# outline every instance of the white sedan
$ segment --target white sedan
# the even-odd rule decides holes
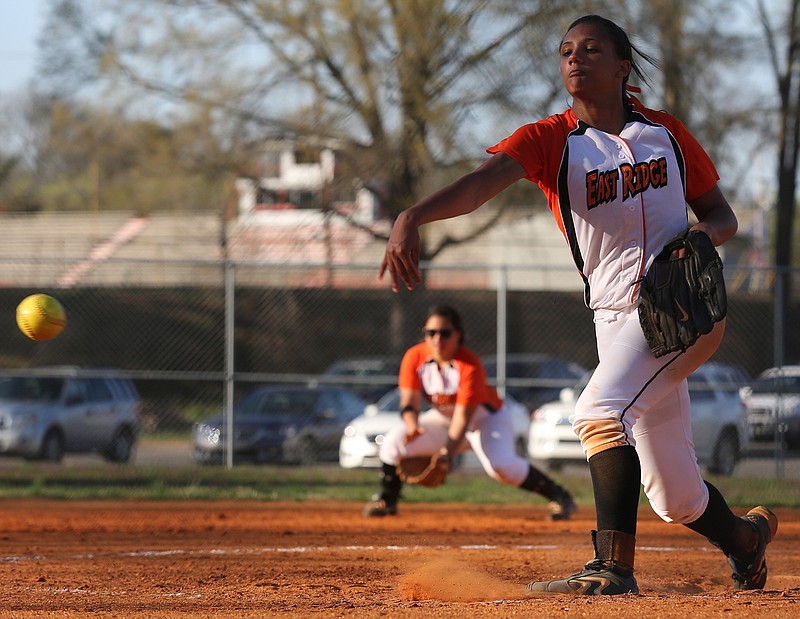
[[[698,462],[712,473],[728,476],[732,474],[743,454],[748,442],[747,413],[739,392],[747,377],[737,368],[708,361],[689,377],[692,418],[692,432]],[[566,463],[587,463],[579,440],[572,428],[569,418],[574,411],[575,403],[588,379],[588,374],[575,388],[562,390],[561,399],[541,406],[533,414],[528,445],[528,455],[534,462],[556,470]]]
[[[346,427],[340,440],[339,457],[340,465],[345,468],[370,467],[380,467],[381,463],[378,457],[379,448],[387,432],[401,422],[399,408],[399,391],[395,389],[382,397],[377,403],[366,406],[363,414],[352,420]],[[526,407],[515,400],[510,395],[505,398],[506,405],[510,407],[513,414],[515,430],[515,441],[519,455],[525,455],[530,421],[530,413]]]

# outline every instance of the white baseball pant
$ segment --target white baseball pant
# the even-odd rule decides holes
[[[717,323],[711,333],[703,336],[686,351],[655,358],[649,349],[639,324],[637,307],[624,311],[597,310],[595,319],[599,364],[577,402],[571,421],[588,458],[606,449],[626,445],[634,446],[640,458],[644,491],[654,511],[666,522],[683,524],[692,522],[702,515],[708,503],[708,493],[697,462],[692,439],[691,418],[687,377],[714,354],[719,345],[724,331],[724,321]]]
[[[529,469],[528,460],[516,454],[512,413],[505,405],[492,414],[484,407],[480,406],[476,410],[469,424],[464,443],[459,447],[459,453],[472,449],[487,474],[502,483],[517,487],[526,479]],[[436,454],[447,442],[450,418],[442,414],[437,409],[433,408],[419,415],[419,423],[426,431],[409,443],[403,444],[406,434],[405,427],[402,423],[388,432],[379,451],[379,459],[386,464],[397,465],[401,458]]]

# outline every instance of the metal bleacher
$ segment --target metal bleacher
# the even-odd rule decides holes
[[[0,287],[147,286],[218,285],[221,277],[220,261],[224,256],[253,267],[237,269],[237,282],[245,285],[370,287],[381,285],[374,276],[384,251],[388,222],[375,223],[377,235],[339,219],[326,222],[312,212],[262,213],[257,217],[241,217],[225,222],[218,213],[155,212],[146,216],[117,212],[90,213],[0,214],[4,242],[0,246]],[[509,282],[519,288],[574,289],[581,281],[563,274],[575,269],[549,213],[497,222],[488,233],[467,243],[456,243],[436,257],[440,264],[469,267],[462,276],[456,269],[432,275],[429,284],[443,287],[491,285],[489,270],[478,276],[474,266],[510,265]],[[464,238],[479,221],[472,217],[433,223],[424,232],[434,245],[441,236]],[[513,265],[548,265],[533,272],[513,271]]]
[[[124,212],[87,213],[0,214],[0,225],[3,232],[3,242],[0,246],[0,286],[32,286],[67,287],[78,285],[148,284],[165,285],[192,279],[191,275],[167,272],[151,265],[173,261],[198,261],[220,257],[220,218],[212,214],[177,215],[160,213],[144,217]]]

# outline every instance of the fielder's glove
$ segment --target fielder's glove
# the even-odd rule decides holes
[[[397,473],[400,479],[406,483],[420,485],[433,488],[438,486],[444,483],[450,470],[450,462],[448,456],[441,454],[436,454],[432,456],[409,457],[401,459],[398,464],[397,469]]]
[[[652,352],[658,357],[677,351],[685,351],[702,335],[710,332],[715,324],[726,316],[727,305],[722,262],[708,235],[696,230],[682,233],[670,240],[655,260],[641,282],[640,303],[638,308],[639,318],[645,337]],[[686,247],[685,258],[671,259],[672,251]]]

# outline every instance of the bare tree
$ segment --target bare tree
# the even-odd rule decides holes
[[[779,94],[777,195],[775,231],[775,263],[778,268],[778,286],[782,293],[778,297],[778,313],[781,326],[787,325],[789,301],[791,294],[791,279],[787,270],[792,264],[792,255],[794,235],[798,163],[800,152],[800,0],[791,0],[785,20],[778,26],[783,33],[780,37],[770,21],[770,15],[763,0],[758,0],[758,9]],[[788,337],[789,329],[783,328],[784,337]],[[782,361],[780,351],[777,351],[778,360]]]
[[[473,166],[486,143],[476,148],[476,118],[498,118],[508,109],[540,116],[551,103],[554,91],[551,82],[542,87],[523,77],[534,73],[542,60],[524,50],[532,31],[542,34],[541,42],[554,55],[564,18],[560,4],[543,0],[460,0],[307,0],[300,2],[272,0],[53,0],[43,50],[51,88],[74,94],[80,86],[105,87],[104,97],[130,96],[128,107],[131,114],[174,113],[187,104],[207,108],[224,133],[244,143],[271,138],[318,136],[342,141],[348,168],[377,192],[391,218],[451,175]],[[429,258],[455,240],[444,236],[437,247],[425,248]]]
[[[124,100],[129,114],[179,118],[189,105],[216,124],[215,132],[243,148],[267,139],[332,138],[343,144],[344,165],[379,195],[390,218],[427,193],[470,168],[483,156],[483,148],[523,123],[563,109],[567,105],[555,59],[559,38],[572,20],[584,13],[599,12],[622,23],[660,59],[664,75],[655,94],[646,92],[645,104],[666,107],[688,125],[708,148],[716,162],[732,163],[732,128],[745,127],[754,117],[751,99],[726,95],[719,78],[727,63],[738,61],[736,39],[714,15],[731,8],[724,0],[623,0],[562,3],[549,0],[310,0],[51,0],[51,15],[42,44],[47,84],[62,96],[100,91],[105,102]],[[424,246],[428,259],[459,240],[444,235]],[[472,238],[493,223],[485,220],[468,238]],[[498,215],[502,200],[490,212]]]
[[[38,160],[46,141],[46,124],[41,101],[36,97],[26,92],[20,92],[0,102],[0,170],[0,209],[19,212],[40,210],[41,206],[40,179],[35,172]]]
[[[760,90],[742,88],[741,75],[747,70],[743,67],[759,52],[754,46],[761,44],[753,30],[732,28],[733,23],[749,24],[745,6],[725,0],[649,0],[630,13],[633,17],[632,32],[637,33],[636,42],[658,60],[660,72],[652,71],[650,75],[660,101],[652,101],[652,92],[645,91],[645,102],[654,107],[660,106],[681,120],[699,140],[720,169],[728,171],[722,174],[721,183],[727,196],[734,201],[753,200],[752,186],[739,182],[752,165],[752,158],[742,156],[743,144],[763,142],[765,135],[770,136],[771,127],[767,120],[765,98]],[[733,18],[739,12],[739,20]]]
[[[777,215],[775,235],[775,264],[781,268],[792,265],[792,251],[795,210],[795,198],[797,186],[798,156],[800,152],[800,0],[792,0],[785,21],[779,26],[784,36],[779,36],[770,20],[768,11],[763,0],[758,0],[758,9],[779,94],[778,177]]]

